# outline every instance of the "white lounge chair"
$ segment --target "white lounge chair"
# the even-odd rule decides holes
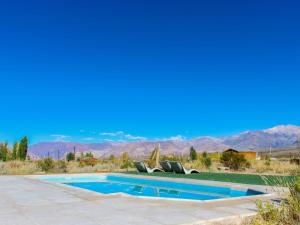
[[[141,162],[134,162],[135,167],[137,168],[138,172],[149,173],[158,172],[162,172],[164,171],[158,168],[154,168],[152,169],[146,166],[144,162],[140,161]]]
[[[170,161],[171,166],[174,172],[180,174],[186,174],[197,173],[201,173],[197,170],[193,169],[189,170],[183,167],[182,163],[177,161]]]

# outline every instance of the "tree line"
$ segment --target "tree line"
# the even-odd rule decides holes
[[[0,161],[20,160],[22,161],[26,160],[28,151],[28,139],[25,135],[20,141],[21,142],[16,141],[13,146],[14,147],[10,148],[7,142],[1,143],[0,144]]]

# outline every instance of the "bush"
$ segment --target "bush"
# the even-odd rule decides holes
[[[265,202],[259,201],[257,203],[258,212],[254,219],[252,220],[251,225],[280,225],[284,224],[289,225],[296,225],[300,224],[300,194],[299,190],[300,182],[300,178],[297,176],[297,180],[293,183],[288,184],[289,189],[288,196],[279,203],[275,203],[270,201]],[[278,186],[282,186],[282,183],[286,182],[278,180]]]
[[[134,166],[132,161],[131,161],[127,152],[124,152],[120,157],[120,163],[121,163],[120,167],[121,169],[125,169],[132,168]]]
[[[229,167],[229,168],[234,170],[238,170],[250,167],[250,163],[246,160],[245,156],[237,153],[236,152],[226,151],[228,152],[223,152],[221,158],[220,157],[220,161],[225,167]]]
[[[88,157],[86,158],[84,158],[80,159],[79,164],[79,166],[83,167],[86,166],[92,166],[92,167],[96,165],[97,164],[97,160],[96,158]]]
[[[271,159],[269,158],[264,161],[265,166],[269,166],[267,167],[271,166]]]
[[[38,167],[43,171],[48,172],[53,169],[55,168],[55,164],[54,160],[50,157],[47,157],[47,158],[40,160],[37,162]]]
[[[63,173],[67,172],[67,164],[64,160],[60,160],[56,162],[56,168],[58,171],[59,172],[63,172]]]
[[[133,162],[129,161],[126,161],[122,163],[120,167],[121,169],[125,169],[132,168],[134,167]]]
[[[85,154],[85,157],[88,158],[94,158],[94,155],[90,152],[89,152]]]
[[[212,160],[211,159],[208,155],[207,152],[203,152],[201,160],[203,165],[208,169],[210,168],[212,164]]]
[[[75,159],[75,154],[71,152],[70,152],[66,155],[66,159],[69,163],[69,161],[74,161]]]

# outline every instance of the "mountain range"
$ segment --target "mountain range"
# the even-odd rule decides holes
[[[300,144],[300,126],[290,125],[280,125],[269,129],[243,132],[236,135],[221,137],[217,138],[213,137],[198,137],[190,139],[166,140],[127,142],[114,142],[92,143],[64,142],[42,142],[29,146],[29,152],[32,157],[39,158],[45,157],[49,155],[55,158],[62,158],[69,152],[73,152],[75,146],[76,152],[92,152],[97,157],[107,157],[112,154],[117,156],[126,151],[131,156],[147,156],[159,143],[160,145],[162,154],[186,154],[191,146],[194,146],[199,152],[203,151],[212,152],[219,152],[229,148],[233,148],[242,151],[260,151],[269,150],[269,148],[276,149],[288,148],[295,147]]]

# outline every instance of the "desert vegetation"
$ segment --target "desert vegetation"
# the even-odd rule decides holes
[[[296,225],[300,224],[300,177],[298,176],[296,180],[293,182],[286,183],[286,180],[278,179],[277,186],[287,186],[289,191],[282,191],[279,189],[275,190],[281,198],[281,201],[270,201],[272,200],[264,201],[258,201],[257,203],[258,213],[251,221],[246,223],[248,225],[280,225],[284,224],[291,225]]]
[[[127,171],[133,168],[133,162],[130,158],[126,158],[126,154],[122,154],[122,156],[114,158],[113,160],[109,159],[97,159],[93,157],[86,157],[86,155],[82,158],[79,157],[74,160],[69,161],[65,160],[55,160],[50,157],[47,157],[43,159],[31,161],[31,160],[22,161],[18,160],[2,162],[0,162],[0,175],[6,175],[29,174],[33,174],[56,173],[74,173],[97,172],[120,172]]]
[[[176,155],[172,154],[166,155],[160,155],[160,150],[158,145],[148,157],[132,157],[126,151],[117,156],[113,155],[106,157],[95,157],[92,152],[70,152],[65,155],[63,159],[59,160],[55,160],[51,157],[35,160],[29,158],[28,151],[28,142],[27,137],[23,137],[20,142],[16,142],[10,147],[8,143],[0,143],[0,174],[12,174],[67,173],[96,172],[111,172],[134,171],[133,162],[137,160],[143,160],[151,167],[159,166],[159,160],[174,160],[181,161],[185,167],[197,169],[206,172],[213,172],[234,173],[243,173],[267,175],[294,175],[298,173],[299,169],[299,165],[295,164],[288,158],[270,158],[267,153],[263,155],[260,160],[255,160],[233,151],[226,151],[222,153],[217,153],[199,152],[192,146],[187,154],[181,155]]]

